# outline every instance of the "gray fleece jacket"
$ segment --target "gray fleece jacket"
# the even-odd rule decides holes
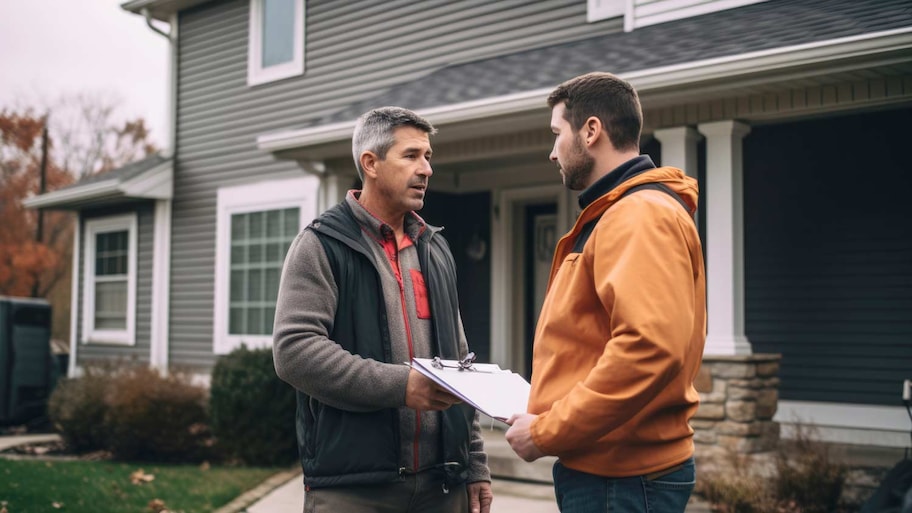
[[[357,200],[355,193],[350,192],[345,200],[362,229],[362,237],[372,252],[381,283],[391,343],[391,362],[382,362],[351,353],[331,339],[338,300],[338,290],[328,258],[316,234],[310,230],[304,230],[291,245],[284,265],[276,311],[274,357],[277,375],[301,392],[331,407],[352,412],[369,412],[384,408],[395,408],[398,412],[400,432],[400,467],[410,474],[441,464],[439,412],[418,412],[405,406],[405,392],[410,368],[404,364],[413,356],[432,357],[433,327],[423,294],[425,290],[415,245],[390,248],[391,228],[367,211]],[[477,413],[472,426],[468,482],[490,481]],[[415,213],[406,217],[406,232],[413,241],[428,228]],[[459,352],[464,355],[469,350],[459,318]]]

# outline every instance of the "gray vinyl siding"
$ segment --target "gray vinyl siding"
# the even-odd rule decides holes
[[[294,128],[338,110],[355,101],[374,96],[390,86],[422,76],[443,65],[621,30],[621,18],[587,24],[585,0],[509,1],[347,1],[307,1],[305,28],[305,74],[253,87],[247,87],[248,0],[210,2],[180,13],[176,156],[172,232],[170,336],[170,363],[206,369],[213,364],[213,318],[216,228],[216,201],[218,188],[302,173],[296,163],[277,160],[256,148],[256,138],[263,134]]]
[[[782,353],[780,398],[789,400],[890,405],[899,405],[902,381],[912,373],[912,215],[909,210],[912,181],[906,158],[908,120],[912,118],[912,109],[897,110],[777,125],[756,126],[744,141],[746,332],[755,353]]]
[[[124,359],[140,364],[149,362],[150,348],[152,277],[154,233],[154,205],[150,203],[142,203],[129,206],[82,211],[80,218],[80,249],[78,274],[77,319],[77,366],[94,360],[113,359]],[[83,293],[85,285],[85,264],[86,252],[85,225],[86,221],[112,216],[129,214],[135,212],[137,215],[137,256],[135,339],[135,345],[129,346],[102,344],[82,344],[83,322]]]

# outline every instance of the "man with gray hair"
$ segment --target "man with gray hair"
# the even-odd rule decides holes
[[[426,224],[414,211],[421,210],[432,171],[430,137],[437,130],[414,112],[396,107],[385,107],[366,112],[356,123],[352,142],[354,162],[364,185],[361,191],[351,190],[342,202],[324,213],[297,236],[287,254],[278,295],[274,333],[274,358],[277,375],[297,389],[297,432],[305,485],[305,512],[457,512],[488,513],[493,497],[477,412],[407,365],[412,357],[465,358],[468,348],[458,308],[455,262],[440,229]]]

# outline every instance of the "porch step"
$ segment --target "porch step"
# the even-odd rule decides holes
[[[493,477],[498,478],[548,484],[553,484],[552,467],[557,458],[552,456],[543,457],[531,463],[525,462],[516,455],[505,438],[505,430],[496,425],[492,426],[483,427],[482,432],[485,439],[485,447],[488,457],[488,464]]]

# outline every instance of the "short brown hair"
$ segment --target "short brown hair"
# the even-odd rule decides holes
[[[568,121],[574,130],[580,130],[588,117],[594,116],[598,118],[605,128],[614,147],[619,151],[639,150],[639,140],[642,127],[642,110],[636,90],[627,82],[610,73],[602,72],[591,72],[568,80],[560,85],[549,95],[547,102],[550,109],[563,102],[565,106],[564,118]]]

